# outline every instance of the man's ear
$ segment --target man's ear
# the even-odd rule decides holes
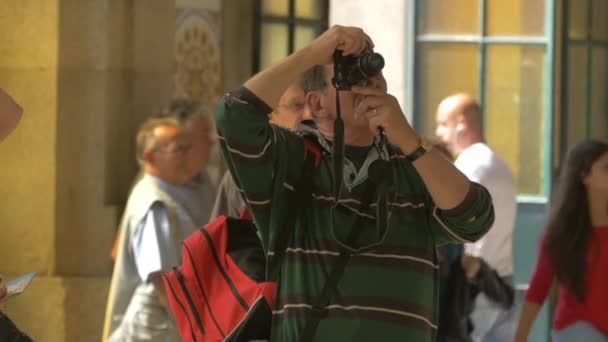
[[[150,164],[154,164],[154,149],[150,148],[148,148],[143,151],[143,158],[145,163]]]
[[[458,133],[462,133],[465,130],[466,126],[466,121],[464,116],[460,114],[456,117],[456,122],[455,129]]]
[[[306,100],[306,105],[312,114],[315,119],[323,118],[328,115],[327,111],[325,107],[324,99],[320,91],[312,91],[308,93],[307,92],[305,102]]]

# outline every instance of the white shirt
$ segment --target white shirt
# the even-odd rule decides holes
[[[512,275],[513,271],[512,240],[517,208],[517,190],[513,175],[506,162],[484,143],[476,143],[463,151],[455,162],[456,167],[472,181],[480,184],[487,188],[492,198],[495,214],[495,222],[489,231],[481,239],[474,243],[464,244],[466,253],[483,259],[503,277]]]

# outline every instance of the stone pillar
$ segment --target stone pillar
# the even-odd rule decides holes
[[[24,118],[18,130],[0,146],[0,196],[6,199],[0,209],[0,272],[8,278],[36,270],[38,275],[26,292],[10,301],[8,313],[23,330],[39,341],[96,341],[100,338],[112,264],[109,257],[121,209],[136,171],[134,156],[134,132],[141,121],[154,113],[172,96],[173,40],[175,29],[175,0],[100,0],[92,1],[70,0],[8,0],[3,2],[3,14],[0,18],[0,75],[2,85],[24,108]]]
[[[0,240],[0,271],[4,274],[16,274],[24,270],[47,273],[52,263],[53,253],[55,206],[55,157],[57,100],[58,20],[57,1],[33,1],[10,1],[3,5],[3,14],[0,18],[0,85],[25,108],[25,115],[16,131],[0,145],[0,196],[5,199],[0,207],[0,226],[3,227]]]
[[[243,83],[252,76],[252,64],[253,50],[252,33],[254,22],[254,1],[230,0],[222,0],[222,94],[234,89]],[[218,149],[215,160],[220,176],[227,170]]]
[[[132,134],[136,132],[139,126],[144,119],[156,113],[173,97],[174,51],[175,22],[176,18],[175,0],[132,0],[134,4],[133,29],[133,44],[132,48],[134,81],[133,86],[133,109],[134,117]],[[132,149],[128,152],[134,155],[135,151],[135,146],[133,141]]]
[[[39,275],[25,293],[9,301],[7,313],[26,331],[41,340],[64,341],[64,314],[62,309],[64,296],[61,280],[49,275],[54,261],[56,202],[56,162],[58,88],[59,0],[28,0],[24,1],[3,1],[0,19],[0,85],[20,103],[26,112],[17,130],[0,145],[0,196],[3,200],[0,209],[0,271],[6,280],[27,272],[36,271]]]
[[[252,76],[253,52],[252,32],[254,23],[254,1],[230,0],[224,0],[223,3],[223,72],[223,81],[224,91],[228,91],[234,89],[242,84]]]

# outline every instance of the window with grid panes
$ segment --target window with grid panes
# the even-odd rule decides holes
[[[566,77],[567,88],[565,96],[567,101],[566,114],[562,121],[562,133],[566,138],[562,147],[563,154],[569,147],[585,138],[590,137],[604,140],[608,139],[608,19],[608,1],[604,0],[566,0],[568,29],[567,36],[567,53],[564,73]]]
[[[548,178],[544,162],[548,147],[544,142],[549,133],[545,132],[548,91],[546,76],[549,71],[547,49],[549,43],[545,29],[545,7],[548,0],[460,0],[456,1],[434,0],[416,0],[415,90],[414,94],[415,124],[424,135],[432,136],[435,128],[435,111],[441,100],[451,94],[465,92],[477,98],[483,108],[485,135],[488,142],[508,163],[516,177],[519,193],[523,195],[542,196],[546,193]]]
[[[302,47],[314,39],[321,33],[327,29],[328,13],[328,0],[256,0],[256,17],[254,35],[254,47],[253,70],[257,72],[273,64]]]

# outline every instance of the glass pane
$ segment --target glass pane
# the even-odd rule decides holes
[[[569,48],[568,59],[568,105],[567,122],[568,128],[567,143],[569,147],[578,142],[586,137],[586,129],[585,125],[586,111],[587,73],[587,52],[585,46],[572,46]]]
[[[416,2],[419,7],[419,32],[423,34],[479,34],[479,0],[460,0],[456,1],[448,0],[425,0]]]
[[[488,35],[514,35],[512,36],[544,35],[544,6],[545,0],[487,0],[487,29]]]
[[[479,52],[477,45],[469,44],[421,44],[420,62],[419,66],[420,82],[419,112],[416,117],[417,125],[422,135],[429,137],[434,136],[435,124],[435,115],[437,107],[444,98],[455,93],[468,93],[475,97],[478,93],[478,82]]]
[[[519,194],[538,195],[543,193],[544,148],[550,148],[544,145],[543,139],[545,126],[544,118],[545,104],[543,100],[545,91],[544,85],[544,60],[545,52],[543,47],[507,45],[488,46],[488,60],[485,117],[486,139],[499,155],[507,161],[516,178]]]
[[[569,13],[569,35],[570,39],[585,40],[588,34],[587,23],[588,0],[570,0],[568,13]]]
[[[592,99],[591,132],[591,137],[606,141],[608,139],[608,48],[600,47],[593,48],[592,61]]]
[[[593,0],[592,27],[592,38],[597,40],[608,41],[608,0]]]
[[[288,24],[267,23],[263,23],[261,29],[260,63],[260,71],[280,60],[288,55]]]
[[[289,0],[262,0],[262,15],[277,16],[287,17],[289,14]]]
[[[295,51],[296,51],[303,47],[316,38],[317,34],[317,29],[312,27],[302,26],[296,26],[295,29],[295,43],[294,41]]]
[[[323,15],[323,0],[296,0],[295,16],[299,18],[314,19],[321,19]]]

